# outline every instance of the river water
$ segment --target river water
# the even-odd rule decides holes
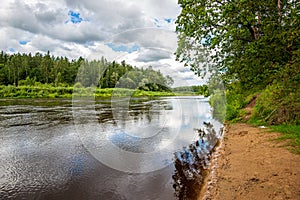
[[[180,185],[194,177],[192,173],[200,173],[194,167],[196,160],[186,151],[191,145],[207,147],[212,140],[206,139],[199,140],[196,129],[202,128],[204,122],[211,122],[217,131],[222,125],[214,120],[211,114],[211,109],[206,99],[201,97],[171,97],[153,99],[143,98],[103,99],[95,101],[87,100],[69,100],[57,99],[53,100],[33,99],[0,99],[0,199],[71,199],[75,200],[94,199],[109,199],[116,200],[131,199],[179,199],[184,197],[180,194],[183,190]],[[181,163],[188,162],[189,169],[181,174]]]

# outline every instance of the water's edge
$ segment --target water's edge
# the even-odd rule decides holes
[[[224,125],[222,135],[222,137],[220,137],[213,150],[211,153],[211,161],[209,165],[208,172],[207,176],[205,178],[202,186],[200,189],[199,195],[198,196],[198,200],[211,200],[213,196],[212,190],[215,186],[217,181],[217,170],[219,167],[220,163],[220,159],[222,159],[221,155],[223,150],[224,144],[224,138],[228,131],[228,126],[226,125]]]
[[[183,150],[175,154],[175,159],[174,164],[175,168],[175,172],[173,176],[175,193],[177,199],[189,199],[193,200],[199,198],[199,196],[203,196],[206,186],[208,182],[208,177],[210,176],[212,168],[211,169],[212,164],[211,163],[214,155],[221,143],[223,135],[224,128],[222,127],[218,134],[211,123],[204,122],[204,127],[200,129],[196,129],[199,137],[195,142],[190,144],[188,147],[184,147]]]

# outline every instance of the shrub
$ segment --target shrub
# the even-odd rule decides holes
[[[256,118],[271,125],[280,124],[300,124],[300,99],[299,95],[300,93],[300,89],[285,88],[280,82],[276,84],[270,85],[266,87],[258,98],[255,106],[253,118]]]
[[[241,115],[241,109],[246,105],[245,98],[243,94],[238,92],[235,90],[231,90],[226,92],[226,120],[233,120],[239,118]]]

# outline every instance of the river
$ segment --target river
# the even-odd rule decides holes
[[[213,119],[210,106],[206,98],[198,97],[169,97],[167,98],[127,98],[102,99],[95,101],[88,100],[40,99],[0,99],[0,199],[70,199],[74,200],[93,199],[109,199],[116,200],[131,199],[176,199],[180,198],[178,183],[183,183],[179,180],[177,158],[182,161],[184,149],[199,140],[196,129],[203,127],[203,122],[211,122],[218,131],[222,125]],[[209,140],[202,140],[202,146],[208,145]],[[189,156],[185,159],[195,162]]]

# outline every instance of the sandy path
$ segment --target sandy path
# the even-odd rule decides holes
[[[228,126],[224,139],[217,153],[213,159],[212,171],[205,189],[204,197],[200,197],[200,199],[227,200],[237,199],[238,200],[261,200],[270,199],[274,200],[281,199],[287,199],[300,200],[300,156],[289,152],[286,148],[282,147],[282,143],[270,140],[278,137],[278,133],[274,133],[266,132],[266,129],[256,128],[246,124],[233,124]]]

